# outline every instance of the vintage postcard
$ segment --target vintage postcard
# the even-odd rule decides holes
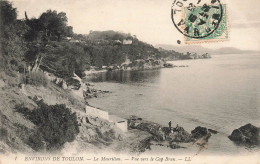
[[[0,164],[120,164],[165,164],[215,164],[260,163],[260,0],[120,0],[0,0]]]

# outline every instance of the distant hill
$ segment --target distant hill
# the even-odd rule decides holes
[[[131,34],[127,34],[115,31],[110,30],[108,31],[91,31],[87,37],[88,39],[92,41],[97,40],[120,40],[122,41],[124,39],[133,39],[133,35],[132,37]]]
[[[181,46],[177,46],[165,44],[159,44],[154,46],[157,48],[159,48],[160,47],[166,50],[173,50],[177,52],[184,53],[189,52],[194,53],[198,53],[200,54],[205,53],[209,53],[213,51],[214,50],[210,49],[197,45],[191,45]]]
[[[249,54],[256,53],[260,53],[260,52],[256,51],[248,50],[241,50],[237,48],[231,47],[223,47],[225,48],[221,48],[214,51],[214,54]]]
[[[199,54],[205,53],[209,53],[214,55],[227,54],[243,54],[256,53],[260,53],[260,52],[256,51],[248,50],[241,50],[237,48],[232,47],[228,47],[220,48],[216,50],[211,49],[203,47],[203,46],[198,45],[194,45],[178,46],[163,44],[159,44],[154,46],[157,48],[159,48],[160,47],[167,50],[172,50],[183,53],[190,52],[195,52]]]

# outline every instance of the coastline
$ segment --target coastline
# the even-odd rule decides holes
[[[190,149],[191,154],[189,155],[194,155],[205,147],[211,135],[211,133],[207,132],[199,137],[199,139],[193,138],[192,135],[181,127],[173,127],[169,129],[157,123],[149,121],[144,120],[138,116],[124,117],[116,116],[122,119],[126,119],[128,124],[128,131],[123,134],[123,140],[114,140],[112,145],[108,147],[114,151],[128,153],[147,154],[150,150],[155,151],[160,150],[161,146],[169,150],[168,151],[180,149]],[[105,71],[92,71],[87,73],[89,76],[97,73],[101,73]],[[91,82],[91,86],[96,87]],[[100,110],[106,111],[106,109],[102,109]],[[143,122],[144,125],[140,127]],[[134,125],[137,124],[137,126]]]
[[[156,60],[152,59],[142,60],[137,60],[132,63],[124,64],[124,63],[120,66],[108,66],[103,68],[99,68],[98,70],[94,68],[92,68],[89,70],[84,71],[84,72],[86,76],[90,76],[94,74],[106,72],[111,71],[126,71],[137,70],[135,71],[144,70],[159,69],[163,68],[182,67],[190,67],[187,65],[173,65],[172,62],[177,61],[190,60],[207,59],[211,59],[211,56],[207,57],[200,58],[196,57],[193,57],[185,59],[181,59],[165,60]],[[138,67],[137,64],[140,63],[140,64]],[[134,63],[136,64],[133,64]]]
[[[217,142],[221,139],[219,137],[223,138],[225,141],[229,142],[229,145],[233,146],[235,148],[238,146],[233,145],[232,141],[231,141],[226,137],[231,134],[229,132],[226,134],[222,134],[222,131],[221,133],[216,135],[212,135],[212,136],[209,140],[210,144],[213,144],[213,148],[215,149],[214,147],[216,143],[215,142]],[[240,147],[241,149],[243,151],[239,152],[241,153],[245,153],[249,151],[247,150],[243,150],[242,149],[245,149],[242,147]],[[159,146],[160,149],[161,146],[156,145],[152,145],[152,147],[157,147],[156,150]],[[206,152],[206,154],[210,152],[210,151],[207,150],[207,151],[202,154],[205,154]],[[102,89],[106,89],[107,88],[102,86]],[[207,147],[212,148],[212,145],[210,145]],[[228,151],[228,149],[224,148],[225,151]],[[221,143],[221,145],[225,145],[225,143]],[[137,113],[137,116],[141,117],[143,116],[139,116]],[[116,111],[113,113],[117,113]],[[199,149],[198,147],[195,149]],[[179,150],[180,150],[182,149],[180,149],[177,151],[179,152]],[[195,152],[197,151],[193,151],[193,153]],[[92,83],[95,84],[95,82]],[[103,100],[106,101],[106,100],[107,99]],[[182,126],[182,124],[179,125]],[[208,128],[213,128],[211,127],[210,127]],[[149,149],[148,152],[150,152]],[[211,140],[214,140],[214,142],[213,141]],[[175,151],[176,153],[176,150],[174,150]],[[154,152],[153,150],[152,152]],[[182,151],[180,151],[181,153]],[[235,151],[234,153],[236,153]],[[185,129],[185,126],[184,127]],[[223,153],[224,155],[224,152]],[[232,155],[232,152],[231,153]]]
[[[220,137],[224,138],[228,140],[227,136],[221,136],[221,133],[211,135],[207,142],[206,141],[207,136],[204,136],[204,139],[200,139],[194,142],[187,143],[183,142],[183,143],[178,142],[177,144],[173,142],[163,141],[152,139],[158,135],[151,134],[150,130],[155,128],[149,128],[149,133],[146,129],[142,129],[146,126],[135,126],[130,130],[123,136],[123,140],[118,139],[118,137],[112,137],[107,138],[106,135],[111,134],[106,132],[109,132],[112,128],[111,124],[101,119],[89,118],[92,124],[87,124],[83,123],[86,116],[85,112],[76,110],[85,107],[82,101],[82,98],[77,97],[77,102],[74,101],[66,102],[73,99],[64,97],[70,91],[66,91],[53,84],[51,85],[53,89],[41,87],[39,88],[27,85],[22,89],[17,91],[20,95],[25,94],[28,96],[33,97],[37,94],[37,97],[41,98],[49,104],[53,104],[62,102],[68,104],[76,112],[81,114],[79,120],[82,129],[80,134],[74,142],[70,143],[66,143],[65,147],[62,151],[63,155],[67,155],[70,151],[72,154],[79,154],[83,151],[87,153],[95,153],[97,154],[101,151],[107,151],[112,152],[138,155],[143,156],[150,156],[153,154],[159,155],[172,154],[175,156],[182,155],[180,154],[185,153],[191,156],[201,156],[210,154],[209,150],[212,148],[212,141],[220,141]],[[154,127],[161,126],[163,130],[169,128],[159,124],[155,122],[148,121],[138,117],[139,115],[137,113],[137,121],[143,121],[142,125],[149,125],[149,127]],[[254,152],[256,151],[248,149],[243,152],[247,153],[249,151]],[[186,129],[186,127],[182,124],[179,125],[182,126]],[[71,152],[73,150],[70,150],[75,148],[75,152]],[[140,122],[133,124],[140,125]],[[227,151],[224,147],[222,151]],[[52,93],[54,89],[56,94]],[[94,150],[89,152],[88,149]],[[94,86],[95,89],[95,82],[93,82]],[[60,94],[57,94],[58,92],[59,90]],[[106,108],[102,108],[102,109],[106,110]],[[127,117],[121,117],[127,119]],[[220,143],[222,145],[226,143]],[[109,94],[105,96],[110,96]],[[224,154],[228,152],[223,152]],[[101,129],[97,130],[96,128]],[[190,130],[187,131],[190,133]],[[176,128],[175,126],[172,128]],[[101,134],[99,133],[101,130]]]

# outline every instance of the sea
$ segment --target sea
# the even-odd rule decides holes
[[[236,145],[227,138],[232,132],[232,131],[246,124],[250,123],[256,126],[260,127],[260,54],[227,54],[225,55],[215,55],[210,59],[184,60],[168,61],[178,67],[151,70],[137,71],[117,71],[92,74],[87,77],[87,81],[95,85],[94,88],[103,90],[112,91],[95,98],[89,99],[89,104],[107,111],[111,114],[114,114],[125,118],[134,115],[150,121],[158,123],[164,126],[168,126],[168,122],[171,121],[173,126],[181,126],[189,132],[198,126],[210,128],[220,132],[211,137],[205,153],[212,154],[219,154],[228,155],[244,153],[249,153],[256,150]],[[159,152],[164,154],[164,151]]]

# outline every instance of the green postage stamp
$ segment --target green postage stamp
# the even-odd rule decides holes
[[[192,0],[186,1],[179,1],[175,0],[172,7],[172,20],[174,25],[180,33],[181,32],[184,36],[184,42],[187,44],[197,43],[204,42],[209,42],[224,41],[229,39],[228,25],[227,16],[227,7],[225,4],[221,4],[219,0],[202,0],[196,1]]]

